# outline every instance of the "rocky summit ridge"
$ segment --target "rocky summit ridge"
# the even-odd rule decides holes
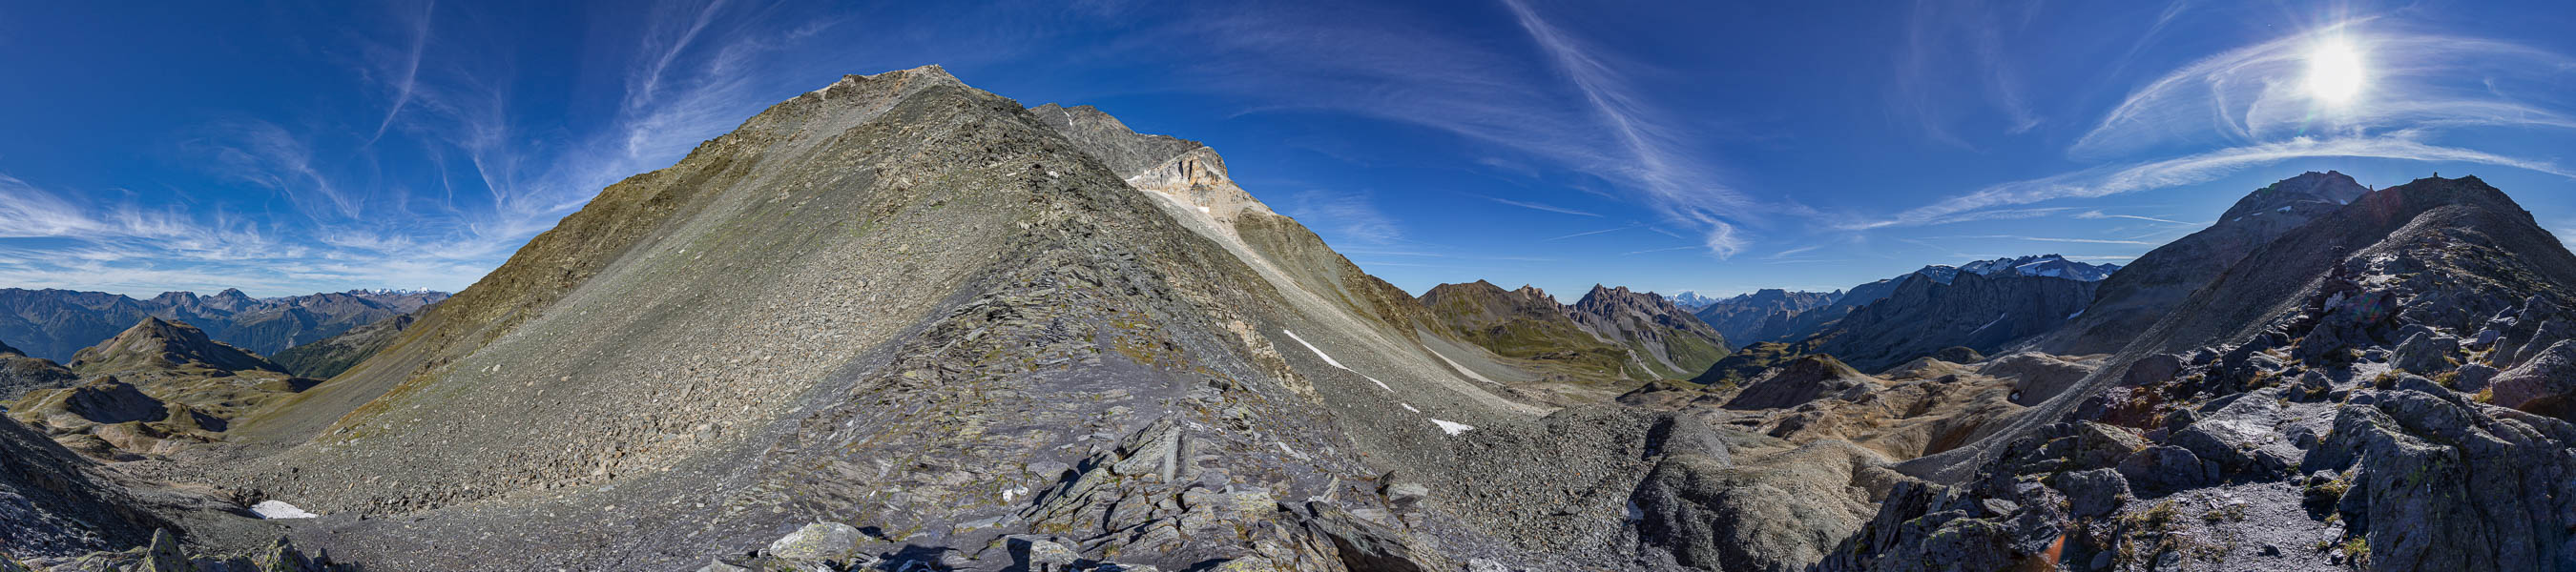
[[[1493,546],[1554,561],[1610,546],[1640,451],[1663,417],[1606,410],[1545,414],[1487,376],[1512,372],[1489,352],[1442,335],[1411,296],[1359,271],[1301,226],[1250,199],[1204,146],[1156,161],[1106,162],[1091,149],[1182,148],[1120,144],[1134,133],[1062,128],[1014,102],[968,87],[936,67],[851,77],[763,112],[669,168],[621,181],[468,290],[426,312],[383,351],[285,405],[235,423],[243,451],[262,458],[177,476],[250,490],[324,515],[295,529],[298,542],[329,544],[333,555],[396,568],[471,568],[505,558],[537,567],[682,569],[732,555],[919,563],[946,569],[1017,569],[1031,551],[1181,570],[1211,562],[1324,571],[1379,557],[1452,568],[1484,553],[1436,546]],[[1512,463],[1542,455],[1589,468],[1577,479]],[[817,521],[840,524],[797,537],[830,539],[818,553],[777,541]],[[530,554],[527,545],[589,547]]]

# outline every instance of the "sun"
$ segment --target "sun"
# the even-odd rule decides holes
[[[2348,41],[2341,38],[2331,38],[2318,43],[2307,56],[2308,73],[2305,86],[2310,96],[2330,106],[2343,106],[2355,99],[2366,85],[2368,77],[2363,54]]]

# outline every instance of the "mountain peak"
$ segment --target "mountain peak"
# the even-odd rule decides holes
[[[283,371],[262,357],[232,346],[211,340],[202,330],[185,322],[146,316],[130,328],[99,344],[75,353],[70,367],[85,373],[99,373],[195,366],[225,371],[261,370]]]
[[[2324,172],[2308,172],[2282,180],[2249,193],[2221,215],[2221,223],[2238,222],[2245,218],[2293,214],[2303,217],[2312,217],[2349,203],[2372,191],[2347,175],[2332,170]]]

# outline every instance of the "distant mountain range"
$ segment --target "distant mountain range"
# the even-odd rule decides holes
[[[2005,274],[2067,278],[2082,281],[2096,281],[2106,279],[2121,267],[2116,264],[2090,264],[2071,261],[2057,254],[2041,255],[1978,261],[1959,266],[1959,270],[1986,276]]]
[[[212,339],[266,356],[296,345],[320,340],[362,325],[414,311],[450,297],[448,293],[431,291],[363,290],[273,298],[253,298],[233,288],[203,296],[190,292],[169,292],[144,300],[115,294],[51,289],[39,290],[0,288],[0,339],[33,357],[69,362],[74,352],[111,337],[148,317],[185,322],[206,332]]]
[[[2056,253],[1975,261],[1956,266],[1934,264],[1897,276],[1826,293],[1769,289],[1701,304],[1692,313],[1718,330],[1727,339],[1742,344],[1767,341],[1790,342],[1810,337],[1857,309],[1891,296],[1907,279],[1919,276],[1934,284],[1952,284],[1961,273],[1990,277],[2011,276],[2061,278],[2079,282],[2103,281],[2122,267],[2116,264],[2092,264],[2072,261]],[[1696,301],[1708,300],[1693,293],[1684,294]]]

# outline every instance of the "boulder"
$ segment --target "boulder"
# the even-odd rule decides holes
[[[2576,427],[2555,419],[2470,403],[2449,392],[2383,391],[2375,404],[2342,406],[2332,431],[2301,465],[2308,470],[2349,471],[2352,484],[2335,506],[2355,533],[2366,536],[2372,567],[2389,570],[2522,570],[2565,569],[2576,565],[2576,534],[2567,515],[2576,514],[2576,496],[2566,495],[2566,484],[2576,477]]]
[[[864,537],[861,531],[847,524],[829,522],[809,524],[775,541],[766,548],[766,556],[791,563],[847,562],[860,553],[858,544]]]
[[[2527,362],[2496,374],[2487,387],[2493,391],[2488,403],[2530,411],[2546,409],[2552,414],[2564,415],[2566,407],[2562,404],[2571,390],[2576,390],[2576,340],[2562,340],[2541,351]]]
[[[2134,361],[2122,377],[2122,384],[2129,386],[2143,386],[2173,379],[2186,366],[2185,359],[2172,354],[2154,354]],[[2203,351],[2202,357],[2205,361],[2209,352]]]
[[[2115,469],[2103,468],[2059,474],[2051,478],[2051,484],[2070,500],[2069,513],[2079,518],[2089,518],[2105,516],[2116,512],[2130,494],[2127,480]]]
[[[1825,571],[1920,572],[1958,570],[2054,569],[2055,548],[2066,534],[2067,515],[2059,510],[2061,497],[2047,487],[2033,485],[2004,492],[2020,500],[2000,502],[1993,498],[1978,499],[1961,489],[1914,481],[1897,484],[1868,525],[1845,541],[1815,569]],[[1997,508],[2011,508],[2008,514],[1994,515]]]
[[[2169,445],[2160,445],[2147,448],[2121,462],[2116,470],[2127,479],[2132,487],[2150,498],[2178,491],[2218,483],[2220,478],[2220,468],[2217,464],[2204,462],[2200,457],[2185,448]]]
[[[2419,332],[2405,339],[2392,354],[2390,365],[2397,369],[2415,374],[2428,375],[2450,370],[2455,367],[2448,358],[2459,352],[2459,341],[2455,338],[2436,334]]]
[[[2492,380],[2501,372],[2497,368],[2483,364],[2471,363],[2460,366],[2456,371],[2456,376],[2451,384],[2453,390],[2469,393],[2476,393],[2491,387]]]
[[[1425,572],[1429,569],[1416,558],[1411,548],[1396,532],[1357,517],[1328,502],[1310,501],[1303,504],[1301,511],[1294,511],[1308,534],[1331,543],[1345,570],[1353,572]]]
[[[1019,555],[1026,570],[1030,572],[1071,572],[1080,555],[1065,545],[1050,540],[1030,538],[1020,540]]]
[[[1825,440],[1767,458],[1762,465],[1728,466],[1701,455],[1668,456],[1651,471],[1630,499],[1642,517],[1637,524],[1642,541],[1668,551],[1682,565],[1706,569],[1776,571],[1802,570],[1822,559],[1840,541],[1859,529],[1872,513],[1869,499],[1854,492],[1874,487],[1869,483],[1855,483],[1855,478],[1879,472],[1877,455],[1843,441]]]

